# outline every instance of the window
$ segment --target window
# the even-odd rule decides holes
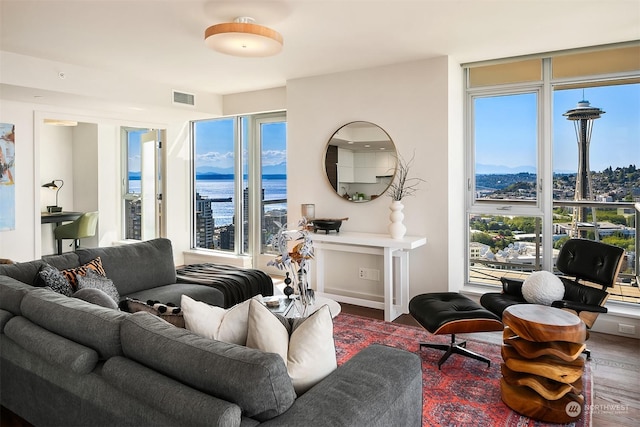
[[[467,176],[469,193],[467,199],[468,244],[467,281],[472,284],[500,286],[499,277],[524,277],[533,270],[553,270],[558,250],[567,239],[577,237],[597,240],[623,247],[627,252],[617,286],[611,292],[610,300],[640,304],[637,280],[638,270],[638,226],[640,194],[640,119],[640,46],[634,45],[614,48],[546,55],[527,60],[465,66],[467,75]]]
[[[538,142],[537,121],[538,95],[535,91],[526,93],[489,96],[477,96],[473,98],[475,163],[475,200],[484,200],[537,201],[537,152]]]
[[[210,249],[239,255],[246,254],[257,257],[268,252],[267,241],[277,229],[275,221],[286,223],[287,214],[286,177],[286,118],[283,113],[233,117],[192,122],[193,164],[193,237],[193,248]]]
[[[123,127],[121,131],[122,135],[123,153],[123,234],[125,239],[142,240],[147,240],[159,237],[163,234],[162,213],[162,155],[161,143],[165,132],[161,130],[130,128]]]

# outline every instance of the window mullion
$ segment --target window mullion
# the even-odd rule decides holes
[[[553,136],[553,110],[552,106],[553,94],[553,88],[550,82],[551,70],[551,60],[546,58],[543,62],[543,86],[541,96],[541,114],[540,118],[541,126],[541,148],[539,151],[540,158],[539,185],[540,189],[539,200],[543,215],[543,236],[553,236]],[[552,271],[553,267],[553,238],[542,239],[543,254],[542,258],[543,268],[548,271]]]

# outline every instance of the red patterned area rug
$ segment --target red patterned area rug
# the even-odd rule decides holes
[[[450,336],[433,336],[422,328],[402,325],[346,314],[339,314],[334,320],[334,334],[338,364],[342,364],[362,349],[372,344],[377,343],[404,349],[419,354],[422,360],[423,382],[423,426],[471,426],[540,427],[554,425],[533,420],[514,412],[502,402],[500,393],[501,361],[500,346],[467,338],[467,347],[491,359],[491,365],[466,357],[453,355],[442,365],[442,369],[438,370],[437,363],[444,352],[427,348],[419,349],[419,342],[439,342],[448,345]],[[590,364],[586,362],[583,380],[585,399],[583,414],[576,422],[566,425],[576,427],[591,426],[592,384]]]

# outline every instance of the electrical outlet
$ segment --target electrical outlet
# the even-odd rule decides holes
[[[619,324],[619,332],[621,333],[635,335],[635,326],[633,325],[623,324]]]
[[[361,279],[366,280],[379,281],[380,274],[380,270],[368,268],[360,267],[359,270],[358,277]]]

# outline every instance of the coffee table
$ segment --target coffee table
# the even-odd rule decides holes
[[[265,297],[264,300],[273,300],[278,299],[281,303],[276,307],[271,307],[267,306],[271,311],[289,318],[300,317],[302,316],[302,308],[300,302],[296,296],[296,298],[292,298],[290,303],[287,303],[287,297],[282,295],[278,295],[271,297]],[[324,305],[328,305],[332,318],[335,318],[341,311],[341,305],[336,301],[329,298],[316,296],[314,304],[308,306],[305,315],[308,316],[319,309]]]
[[[502,355],[504,362],[502,366],[501,392],[502,400],[511,408],[517,412],[538,420],[556,423],[566,423],[573,422],[581,415],[584,403],[582,379],[584,368],[584,360],[580,356],[585,347],[586,327],[578,316],[560,309],[534,304],[518,304],[505,309],[502,320],[504,324]]]

